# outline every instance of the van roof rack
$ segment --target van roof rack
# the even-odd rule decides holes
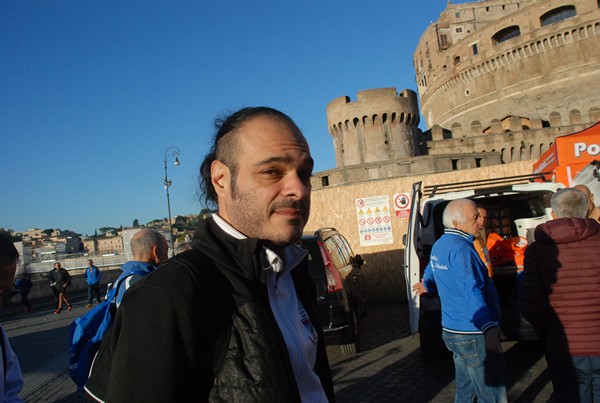
[[[535,182],[548,182],[545,175],[551,175],[551,173],[545,172],[546,173],[529,174],[498,178],[490,178],[481,180],[477,180],[425,186],[424,189],[424,196],[428,197],[432,197],[437,194],[441,194],[467,190],[471,190],[485,187],[496,186],[523,184]]]

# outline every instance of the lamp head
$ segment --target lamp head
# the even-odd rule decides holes
[[[180,165],[180,161],[179,161],[178,157],[176,157],[174,162],[174,166],[178,166]]]

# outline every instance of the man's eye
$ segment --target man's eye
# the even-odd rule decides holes
[[[263,174],[271,176],[278,175],[280,174],[280,171],[276,169],[267,169],[262,171]]]

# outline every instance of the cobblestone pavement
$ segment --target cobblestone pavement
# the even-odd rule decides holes
[[[371,307],[360,325],[361,339],[360,352],[354,356],[343,356],[338,348],[331,346],[327,348],[334,379],[336,397],[339,402],[453,402],[455,389],[453,361],[450,355],[438,360],[424,360],[420,355],[418,335],[410,336],[408,320],[408,309],[406,304],[392,304]],[[551,402],[552,389],[540,345],[536,342],[504,342],[503,346],[506,352],[508,395],[508,401],[521,403],[532,402]]]
[[[333,375],[337,401],[342,403],[349,402],[452,402],[454,397],[453,365],[450,357],[434,361],[424,360],[420,357],[418,336],[410,336],[408,329],[408,312],[406,304],[372,305],[360,324],[361,338],[360,352],[352,356],[344,356],[338,346],[327,347]],[[25,386],[22,396],[26,402],[49,402],[78,403],[86,401],[82,394],[77,391],[68,374],[67,363],[67,349],[68,327],[72,320],[85,312],[83,295],[73,299],[74,310],[56,315],[52,315],[52,306],[38,306],[32,315],[23,315],[17,305],[2,312],[1,321],[21,362],[25,379]],[[504,344],[506,354],[510,402],[550,402],[552,390],[540,348],[535,342],[521,343],[508,343]]]

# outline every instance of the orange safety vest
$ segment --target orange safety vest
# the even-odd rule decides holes
[[[488,249],[482,238],[478,237],[474,239],[474,246],[480,257],[483,262],[488,270],[489,277],[492,278],[493,274],[493,268],[490,257]]]

